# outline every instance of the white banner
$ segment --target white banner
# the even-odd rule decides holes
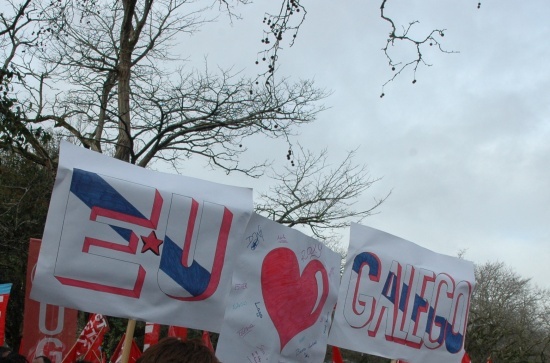
[[[411,363],[423,363],[460,362],[464,354],[463,348],[470,301],[474,286],[474,268],[472,263],[464,260],[435,253],[405,240],[378,230],[352,223],[348,254],[339,293],[335,316],[329,339],[329,344],[344,348],[394,359],[403,359]]]
[[[233,187],[176,175],[154,172],[63,142],[61,146],[59,166],[36,271],[31,298],[49,303],[108,315],[182,326],[218,332],[222,321],[235,258],[236,244],[240,242],[253,209],[251,189]]]
[[[222,362],[322,362],[325,356],[328,333],[336,300],[340,276],[340,256],[316,240],[297,231],[257,215],[253,215],[248,226],[237,263],[238,267],[234,273],[230,295],[216,353]]]

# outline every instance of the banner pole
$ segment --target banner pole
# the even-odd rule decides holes
[[[129,318],[127,325],[126,333],[122,349],[121,363],[128,363],[132,345],[132,341],[134,336],[134,332],[136,323],[136,320],[130,319]]]
[[[62,359],[61,363],[66,363],[67,360],[70,352],[71,354],[74,348],[75,350],[76,345],[78,342],[78,337],[77,340],[73,345],[67,352]]]

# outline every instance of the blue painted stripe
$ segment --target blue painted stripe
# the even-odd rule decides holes
[[[75,168],[73,172],[70,191],[75,195],[90,208],[95,206],[114,211],[141,218],[146,219],[136,208],[119,193],[107,182],[97,174],[79,169]]]
[[[377,276],[380,268],[378,259],[372,254],[367,252],[364,252],[357,255],[354,259],[352,268],[354,272],[358,274],[363,264],[367,264],[369,267],[369,276]]]
[[[173,279],[178,284],[192,295],[197,296],[201,295],[206,289],[210,281],[211,275],[212,274],[194,260],[189,267],[184,267],[181,263],[181,261],[183,250],[178,246],[167,236],[166,236],[164,241],[162,254],[161,258],[160,269]]]

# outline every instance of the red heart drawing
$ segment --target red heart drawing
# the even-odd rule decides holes
[[[329,292],[328,277],[325,267],[319,260],[310,260],[300,276],[300,269],[296,255],[290,248],[276,248],[267,254],[262,264],[261,281],[262,292],[267,311],[272,320],[279,335],[281,352],[290,340],[299,333],[313,325],[321,314]],[[323,284],[321,297],[317,306],[315,306],[318,299],[318,288],[315,273],[321,272]]]

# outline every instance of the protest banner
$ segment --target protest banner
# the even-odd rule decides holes
[[[474,272],[473,263],[460,259],[435,253],[403,239],[369,227],[351,224],[350,244],[338,298],[334,321],[329,338],[329,344],[344,348],[390,358],[425,363],[460,362],[464,354],[464,343],[470,300],[474,285]]]
[[[147,170],[62,141],[57,176],[50,204],[31,297],[40,301],[118,317],[178,325],[217,332],[220,328],[229,287],[235,254],[235,243],[240,240],[252,211],[252,189],[233,187],[197,179]]]
[[[5,334],[5,326],[7,311],[7,306],[12,285],[10,282],[5,284],[0,284],[0,346],[4,346]]]
[[[54,363],[61,363],[63,357],[68,351],[73,343],[77,328],[77,310],[41,303],[34,300],[30,299],[30,293],[33,282],[33,278],[41,242],[39,239],[30,239],[28,257],[26,283],[23,333],[19,352],[23,355],[25,355],[30,363],[36,356],[46,356]]]
[[[221,361],[228,362],[322,362],[326,352],[326,343],[339,283],[340,256],[316,240],[300,232],[257,215],[253,215],[247,228],[241,247],[237,262],[239,268],[234,271],[231,290],[222,327],[217,346],[216,354]]]

